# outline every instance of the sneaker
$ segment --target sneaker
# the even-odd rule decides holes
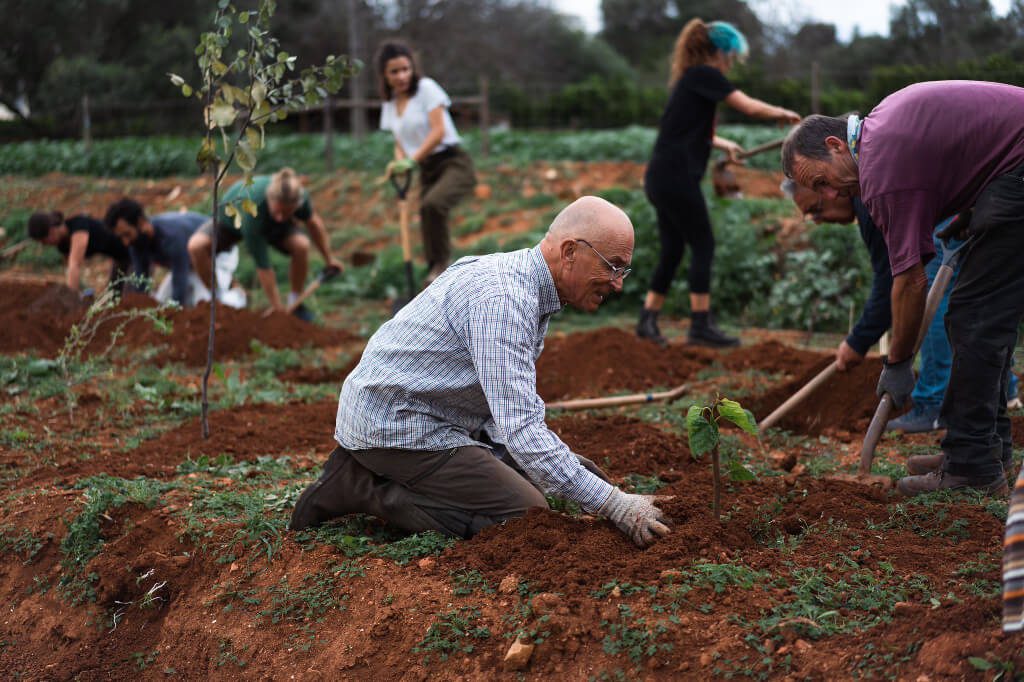
[[[1012,410],[1021,409],[1024,405],[1019,397],[1015,397],[1007,401],[1007,409]]]
[[[641,312],[639,320],[636,327],[636,332],[637,336],[651,341],[662,347],[666,347],[668,344],[667,340],[661,335],[657,322],[659,312],[644,308]]]
[[[900,479],[896,486],[899,493],[908,497],[939,490],[951,490],[969,488],[973,488],[988,494],[999,496],[1006,496],[1009,492],[1005,476],[1002,471],[994,478],[985,480],[963,476],[955,476],[945,472],[940,469],[926,474],[909,476]]]
[[[889,421],[886,426],[886,431],[900,431],[906,433],[920,433],[933,431],[943,428],[939,418],[940,407],[923,406],[919,407],[915,405],[910,412]]]
[[[306,307],[305,304],[300,304],[296,309],[292,311],[292,315],[305,322],[312,322],[315,318],[313,312]]]

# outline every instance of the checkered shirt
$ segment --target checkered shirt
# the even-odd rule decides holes
[[[562,308],[554,283],[539,248],[460,259],[371,337],[359,363],[341,387],[334,439],[349,450],[390,449],[433,451],[480,444],[471,435],[485,429],[493,440],[503,444],[523,470],[545,493],[578,502],[586,511],[597,511],[613,487],[582,467],[568,447],[545,424],[545,406],[536,389],[536,361],[541,352],[550,316]]]

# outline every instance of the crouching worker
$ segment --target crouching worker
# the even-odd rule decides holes
[[[434,283],[373,334],[358,365],[342,386],[335,432],[337,444],[320,477],[299,497],[289,527],[299,530],[350,513],[369,513],[411,532],[431,530],[466,539],[486,527],[522,515],[531,507],[548,508],[544,493],[579,503],[585,511],[604,515],[641,547],[670,532],[668,522],[651,497],[622,492],[594,463],[573,453],[545,424],[545,405],[536,392],[536,365],[550,317],[566,304],[593,313],[611,292],[620,292],[633,254],[633,228],[625,213],[597,197],[582,197],[558,214],[539,246],[514,252],[463,258],[447,269]]]
[[[209,220],[206,216],[191,212],[167,212],[148,217],[140,203],[130,198],[124,198],[109,206],[105,221],[108,227],[130,251],[133,275],[144,278],[152,278],[155,264],[168,269],[169,274],[153,292],[154,298],[161,302],[173,301],[182,306],[188,307],[210,298],[210,292],[192,271],[187,245],[189,240],[201,225]],[[217,297],[223,302],[234,307],[245,307],[245,293],[239,289],[226,291],[238,262],[237,251],[220,254],[217,261],[218,281],[223,291]]]
[[[112,265],[109,283],[121,290],[132,262],[128,249],[114,234],[105,228],[102,222],[87,215],[76,215],[66,219],[60,211],[32,213],[27,225],[29,237],[44,244],[56,247],[66,260],[65,285],[71,289],[78,292],[80,285],[81,273],[85,260],[95,255],[102,255],[111,259]]]
[[[307,193],[293,169],[285,168],[274,174],[255,176],[250,187],[240,181],[231,186],[224,195],[218,220],[217,245],[218,254],[244,241],[255,262],[259,281],[273,311],[286,312],[286,306],[281,300],[275,273],[271,265],[268,244],[289,258],[290,291],[286,300],[289,307],[305,288],[311,239],[300,232],[297,222],[303,223],[327,266],[343,270],[343,266],[331,253],[326,229],[320,216],[314,211]],[[188,242],[188,251],[197,275],[208,287],[211,281],[213,220],[200,228]],[[308,322],[312,319],[312,313],[301,304],[292,313]],[[235,228],[235,218],[226,214],[227,205],[234,205],[241,215],[240,227]],[[257,206],[255,217],[241,209],[241,201],[249,199]]]

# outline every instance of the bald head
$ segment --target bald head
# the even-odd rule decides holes
[[[578,199],[562,210],[551,224],[540,246],[562,301],[583,310],[594,311],[609,293],[621,290],[624,275],[620,272],[631,263],[634,240],[633,227],[629,218],[621,209],[598,197],[586,196]]]
[[[628,239],[632,241],[633,227],[629,218],[623,211],[606,200],[593,196],[583,196],[565,207],[555,218],[549,227],[545,240],[552,240],[559,242],[565,239],[585,239],[592,242],[607,239]]]

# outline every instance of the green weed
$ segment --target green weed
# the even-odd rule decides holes
[[[442,661],[446,661],[450,655],[458,653],[472,653],[475,647],[473,640],[484,640],[491,636],[490,629],[476,624],[482,615],[479,609],[467,606],[436,614],[437,619],[431,625],[422,640],[412,648],[412,652],[425,654],[423,661],[427,663],[432,655],[436,655]]]
[[[601,645],[605,653],[615,656],[625,654],[638,668],[645,659],[655,656],[660,652],[667,652],[673,649],[671,642],[659,642],[658,639],[670,631],[665,622],[679,623],[675,616],[669,616],[667,621],[659,621],[649,624],[647,619],[636,615],[628,604],[619,604],[618,622],[602,621],[601,625],[609,630]]]

